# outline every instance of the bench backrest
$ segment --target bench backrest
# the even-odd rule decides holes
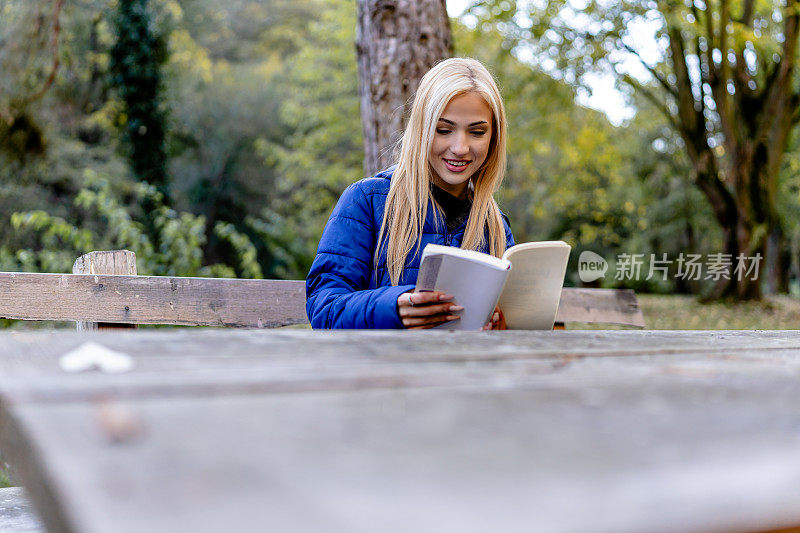
[[[130,262],[107,256],[99,262],[84,256],[80,260],[89,274],[0,273],[0,317],[14,319],[117,323],[122,324],[165,324],[265,328],[308,323],[305,308],[305,281],[118,275],[100,273],[104,261],[130,271]],[[564,288],[556,321],[608,323],[644,327],[645,323],[634,292],[627,290]]]

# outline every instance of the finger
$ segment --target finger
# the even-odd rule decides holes
[[[502,330],[506,330],[507,328],[507,324],[504,316],[502,312],[501,311],[497,326],[497,329]]]
[[[404,326],[408,328],[431,327],[455,320],[461,319],[459,315],[443,314],[439,315],[424,317],[412,317],[404,318],[403,321]]]
[[[503,312],[498,306],[496,309],[496,314],[498,318],[495,325],[495,329],[502,330],[507,330],[507,325],[506,320]]]
[[[415,307],[405,306],[399,309],[400,317],[422,317],[440,314],[451,314],[462,311],[464,307],[450,303],[444,303],[442,304],[434,304],[414,306]]]
[[[425,317],[410,317],[403,320],[404,323],[409,327],[431,325],[437,325],[461,318],[457,315],[435,315],[437,316]]]
[[[446,321],[439,322],[435,322],[428,324],[424,324],[420,326],[410,326],[405,329],[429,329],[437,327],[452,321],[448,320],[444,320]]]
[[[422,292],[410,293],[410,303],[415,306],[452,300],[453,296],[441,291],[428,291]]]

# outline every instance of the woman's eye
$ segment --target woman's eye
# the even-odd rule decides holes
[[[441,134],[442,135],[447,134],[451,132],[452,131],[448,129],[438,128],[437,127],[436,132],[437,134]]]
[[[476,136],[482,136],[486,134],[486,131],[482,130],[477,130],[472,132],[472,134]]]

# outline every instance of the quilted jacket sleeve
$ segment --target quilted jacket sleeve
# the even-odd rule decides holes
[[[504,223],[506,242],[506,249],[507,249],[515,245],[515,241],[512,232],[510,228],[510,222],[508,217],[504,214],[502,214],[503,223]]]
[[[398,315],[396,302],[400,294],[414,288],[413,285],[390,286],[368,289],[373,267],[372,255],[376,245],[377,236],[371,202],[357,183],[346,189],[337,203],[323,232],[315,259],[306,280],[307,313],[313,328],[370,328],[379,329],[402,328],[402,323]]]

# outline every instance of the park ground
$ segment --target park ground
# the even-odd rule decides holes
[[[718,302],[710,303],[700,303],[696,297],[680,295],[663,295],[637,294],[638,298],[648,329],[665,330],[685,329],[708,330],[741,329],[745,330],[768,329],[800,329],[800,299],[788,296],[770,296],[759,302],[740,302],[735,304]],[[608,329],[607,325],[568,324],[566,329]]]

